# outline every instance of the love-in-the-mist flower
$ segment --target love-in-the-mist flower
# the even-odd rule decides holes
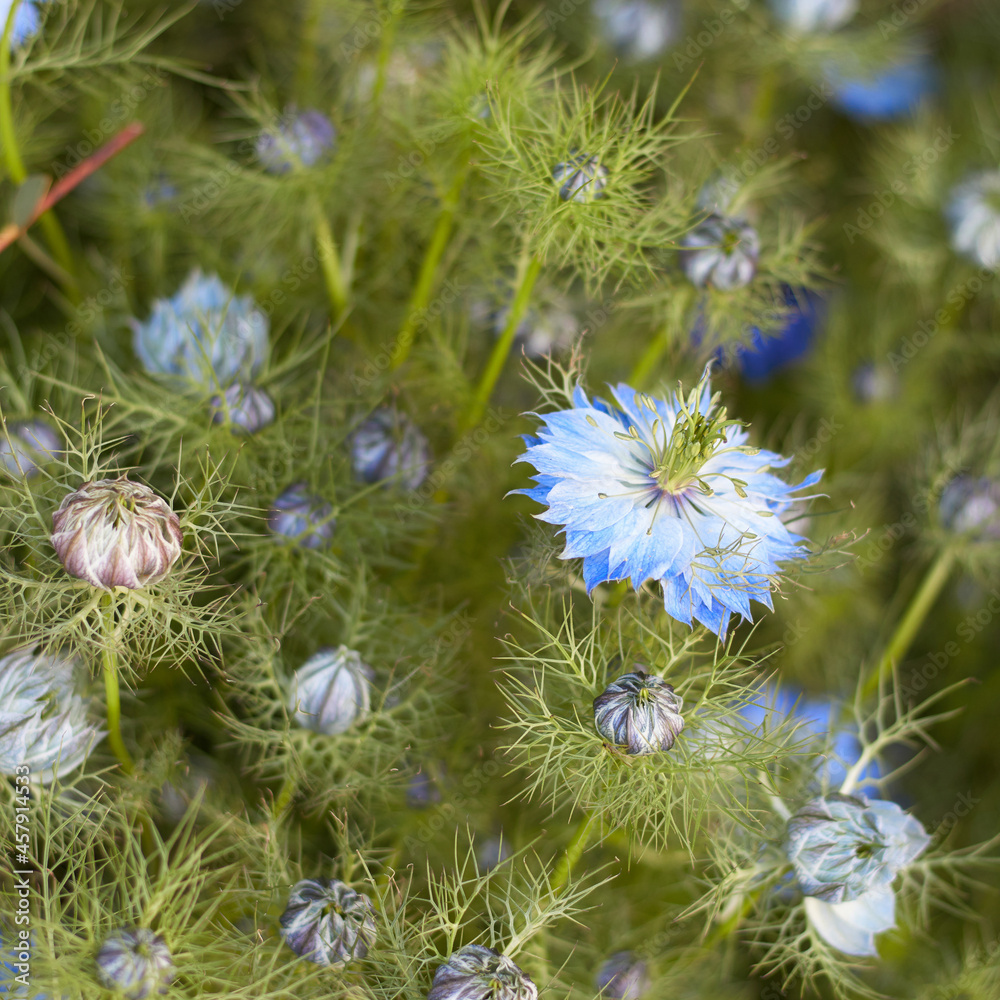
[[[481,945],[473,944],[465,946],[452,954],[446,964],[439,966],[435,973],[432,985],[427,996],[428,1000],[537,1000],[537,988],[529,976],[508,958],[492,949]]]
[[[722,636],[733,612],[751,621],[750,599],[772,606],[771,594],[781,561],[804,558],[803,538],[790,532],[779,516],[792,504],[791,494],[817,483],[822,472],[813,473],[797,485],[789,485],[768,470],[788,464],[783,456],[748,446],[747,432],[727,416],[705,378],[685,399],[680,393],[661,401],[620,383],[613,391],[616,406],[599,399],[591,402],[581,388],[575,389],[572,408],[542,415],[544,422],[520,459],[536,467],[535,488],[516,490],[549,507],[537,518],[564,527],[566,545],[561,558],[583,558],[583,577],[589,592],[601,582],[630,578],[635,589],[652,580],[661,583],[667,613],[688,625],[697,620]]]
[[[329,119],[318,110],[310,109],[300,112],[288,109],[276,125],[262,132],[256,142],[256,153],[264,169],[271,173],[280,174],[286,173],[297,167],[312,167],[332,153],[336,144],[336,131]]]
[[[351,725],[367,716],[370,710],[371,692],[374,671],[362,661],[359,653],[342,645],[336,649],[323,649],[311,657],[293,676],[289,698],[289,708],[301,726],[326,735],[336,735],[346,731]]]
[[[269,322],[266,315],[257,308],[250,296],[237,296],[215,275],[206,276],[196,268],[173,298],[155,300],[150,318],[144,322],[132,321],[134,350],[147,372],[154,375],[182,377],[204,390],[216,390],[238,379],[248,381],[267,357]]]
[[[682,237],[681,244],[685,249],[682,255],[682,265],[689,280],[698,287],[710,286],[723,291],[729,291],[749,284],[756,274],[760,243],[757,232],[746,220],[714,214],[705,219]]]
[[[268,517],[268,526],[273,533],[291,539],[304,548],[316,550],[328,547],[333,537],[336,522],[332,515],[333,511],[330,504],[309,493],[306,483],[298,482],[291,486],[275,499]]]
[[[566,161],[556,164],[552,172],[553,180],[559,188],[560,197],[566,201],[574,201],[580,203],[589,203],[604,196],[609,174],[607,168],[599,162],[596,156],[581,153],[571,157]]]
[[[381,407],[373,412],[352,434],[350,444],[353,471],[358,478],[367,483],[385,482],[409,490],[417,489],[426,477],[431,462],[430,449],[426,437],[410,418],[391,407]]]
[[[859,0],[771,0],[771,6],[778,20],[790,31],[802,34],[831,32],[844,25],[854,17],[859,7]]]
[[[596,0],[592,7],[593,12],[599,23],[601,37],[605,39],[628,60],[636,62],[650,59],[660,54],[679,39],[683,17],[681,6],[677,0]]]
[[[32,477],[39,471],[39,467],[52,460],[62,449],[62,442],[50,425],[41,420],[7,421],[5,428],[0,428],[0,467],[12,476]]]
[[[648,990],[650,983],[646,963],[628,950],[611,955],[601,966],[595,978],[595,986],[599,993],[610,1000],[638,1000]]]
[[[974,539],[987,540],[1000,540],[1000,482],[986,477],[975,477],[960,473],[949,481],[942,492],[939,504],[939,514],[942,524],[948,531]]]
[[[1000,266],[1000,170],[991,170],[978,173],[966,179],[952,191],[946,210],[946,214],[951,230],[951,242],[955,250],[985,268],[994,269]]]
[[[610,684],[593,702],[596,729],[605,739],[632,755],[647,755],[670,750],[685,724],[681,714],[683,703],[672,686],[659,677],[638,671],[622,675]]]
[[[823,939],[837,949],[851,955],[876,955],[874,935],[895,926],[895,898],[891,885],[896,876],[925,850],[931,839],[919,822],[891,801],[871,801],[862,796],[831,795],[813,800],[789,819],[785,849],[805,898],[806,917]]]
[[[368,896],[357,892],[341,881],[333,879],[327,881],[308,879],[295,883],[280,921],[280,932],[286,943],[296,955],[323,966],[344,964],[355,958],[364,958],[375,942],[377,931],[372,903]]]
[[[96,956],[97,976],[102,985],[114,992],[122,994],[130,1000],[142,1000],[154,994],[165,994],[174,976],[174,966],[170,951],[162,937],[145,928],[128,928],[115,931],[108,935]]]
[[[137,589],[162,579],[181,555],[183,536],[178,516],[163,499],[148,487],[123,477],[87,482],[64,498],[53,516],[52,543],[66,571],[96,587],[109,590],[118,586]]]
[[[57,655],[45,655],[23,648],[12,652],[0,659],[0,773],[11,776],[21,773],[15,769],[26,764],[31,779],[44,785],[73,771],[85,761],[94,743],[102,737],[103,732],[88,720],[87,703],[77,692],[77,676],[81,669],[75,660]]]
[[[804,895],[834,903],[852,901],[873,888],[889,886],[899,872],[925,849],[930,839],[918,820],[906,813],[894,802],[834,793],[811,801],[788,820],[785,849]]]
[[[931,63],[925,55],[917,54],[872,71],[861,66],[856,60],[844,59],[837,63],[828,63],[823,70],[826,85],[832,90],[832,102],[852,118],[866,124],[906,117],[914,112],[923,99],[931,94],[935,84],[935,74]]]
[[[264,391],[252,385],[236,382],[229,386],[223,395],[212,397],[213,422],[219,423],[227,422],[234,433],[253,434],[273,422],[275,415],[275,404]]]
[[[38,7],[38,0],[21,0],[14,17],[10,38],[10,45],[12,50],[22,46],[27,40],[38,32],[41,21],[41,16]],[[5,28],[14,0],[0,0],[0,33]]]

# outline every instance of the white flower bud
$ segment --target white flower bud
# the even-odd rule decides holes
[[[164,500],[146,486],[132,482],[123,476],[118,479],[108,479],[84,483],[79,489],[65,497],[53,517],[52,543],[64,567],[69,574],[103,589],[112,589],[117,586],[138,589],[163,578],[180,556],[183,536],[178,517]]]
[[[336,735],[344,732],[367,715],[370,709],[370,687],[375,674],[356,652],[342,645],[337,650],[329,649],[320,650],[295,672],[288,706],[301,726],[326,735]]]

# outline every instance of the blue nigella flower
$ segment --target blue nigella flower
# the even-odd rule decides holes
[[[134,350],[148,373],[155,375],[180,376],[205,389],[217,389],[232,382],[239,376],[247,378],[261,366],[268,352],[268,319],[255,305],[250,296],[236,296],[216,275],[206,276],[196,268],[173,298],[155,300],[150,318],[144,323],[132,321]]]
[[[850,724],[841,722],[842,706],[836,699],[827,698],[807,699],[793,687],[769,685],[761,689],[757,698],[740,709],[740,714],[750,731],[761,731],[765,725],[771,730],[790,716],[798,725],[794,738],[796,742],[812,736],[830,752],[819,765],[819,772],[827,785],[834,788],[843,784],[848,768],[860,757],[861,745],[856,731]],[[874,760],[864,770],[857,783],[869,797],[878,797],[878,792],[871,783],[881,776],[881,768]]]
[[[966,179],[952,191],[946,211],[951,230],[951,242],[955,250],[984,267],[994,269],[1000,264],[1000,170],[991,170],[978,173]]]
[[[743,219],[712,214],[683,236],[681,243],[685,249],[682,255],[682,266],[689,280],[698,287],[712,286],[725,292],[750,284],[756,274],[760,243],[757,231]]]
[[[327,547],[332,539],[336,521],[332,517],[332,507],[321,499],[309,493],[305,483],[299,482],[289,487],[274,501],[268,517],[268,525],[272,532],[296,541],[302,547],[315,550]]]
[[[859,0],[771,0],[771,6],[776,16],[786,28],[793,32],[802,34],[831,32],[844,25],[854,17],[859,7]]]
[[[602,36],[629,61],[643,61],[657,56],[679,39],[683,14],[678,0],[595,0],[593,12],[599,23]]]
[[[896,119],[913,114],[920,102],[934,90],[935,74],[929,58],[923,55],[916,55],[881,69],[873,75],[848,65],[826,64],[824,75],[827,83],[833,92],[832,102],[849,116],[865,123]]]
[[[10,41],[12,50],[23,45],[26,40],[38,32],[40,25],[41,19],[36,0],[22,0],[15,15],[10,37]],[[0,32],[4,29],[14,0],[0,0]]]
[[[296,166],[311,167],[323,160],[336,146],[336,130],[328,118],[317,110],[307,110],[302,112],[287,111],[277,126],[261,133],[256,142],[256,152],[261,163],[268,172],[278,174],[287,173]]]
[[[790,532],[779,516],[792,504],[791,494],[818,482],[822,472],[813,473],[796,486],[787,484],[768,470],[786,465],[790,459],[747,446],[748,435],[710,393],[707,375],[685,400],[679,393],[660,401],[620,383],[613,391],[615,404],[590,399],[577,387],[571,409],[545,414],[537,437],[526,436],[527,451],[519,458],[537,468],[536,487],[516,491],[548,506],[538,519],[564,527],[566,545],[561,558],[583,558],[583,576],[589,592],[601,582],[630,578],[635,589],[650,581],[660,581],[667,613],[689,625],[696,619],[723,637],[733,612],[751,621],[751,598],[773,608],[771,594],[781,561],[804,558],[803,538]]]

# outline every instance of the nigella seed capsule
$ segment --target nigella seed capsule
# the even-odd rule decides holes
[[[603,197],[609,176],[607,168],[600,163],[596,157],[585,154],[578,154],[566,161],[558,163],[553,169],[552,176],[554,181],[559,187],[560,197],[566,201],[570,200],[581,203],[588,203]]]
[[[183,537],[178,516],[161,497],[148,487],[123,477],[86,482],[77,490],[65,497],[53,516],[52,543],[66,572],[99,588],[110,590],[117,586],[138,589],[165,577],[181,554]]]
[[[293,887],[285,910],[280,919],[280,932],[286,943],[298,956],[324,966],[344,964],[355,958],[364,958],[375,941],[377,932],[371,900],[342,882],[334,879],[327,881],[308,879],[299,882]]]
[[[336,522],[332,515],[332,507],[320,498],[310,494],[304,482],[298,482],[286,489],[273,503],[268,519],[268,526],[272,532],[295,541],[301,547],[316,550],[328,547],[332,539]]]
[[[537,1000],[537,988],[529,976],[505,956],[490,948],[471,943],[450,956],[447,962],[436,970],[431,988],[428,993],[427,1000]]]
[[[40,420],[10,421],[5,428],[0,428],[0,467],[12,476],[31,478],[38,472],[40,466],[53,459],[61,451],[61,441],[53,429],[46,423]]]
[[[675,694],[673,687],[657,676],[639,671],[623,675],[613,682],[594,701],[595,724],[598,731],[606,740],[625,749],[629,755],[647,755],[671,749],[684,724],[681,714],[682,698]]]
[[[147,928],[119,929],[109,934],[96,957],[98,980],[108,989],[122,993],[130,1000],[141,1000],[155,993],[164,994],[173,978],[174,970],[171,953],[163,939]]]
[[[352,435],[350,444],[353,471],[358,478],[367,483],[383,482],[409,490],[415,490],[424,482],[430,463],[430,449],[426,438],[416,425],[406,416],[389,407],[378,408]]]
[[[304,727],[325,735],[339,735],[367,716],[370,710],[371,687],[375,674],[356,652],[341,645],[337,650],[325,649],[318,652],[296,671],[292,681],[289,706],[297,722]]]

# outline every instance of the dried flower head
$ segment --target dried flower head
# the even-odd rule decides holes
[[[162,579],[181,555],[183,537],[178,516],[161,497],[148,487],[123,477],[86,482],[77,490],[65,497],[53,516],[52,543],[66,571],[96,587],[109,590],[118,586],[137,589]]]

